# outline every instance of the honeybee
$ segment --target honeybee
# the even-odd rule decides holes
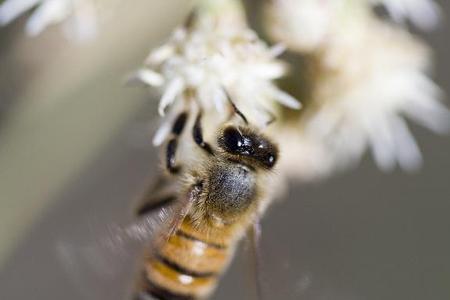
[[[202,113],[198,112],[196,117],[191,120],[187,111],[179,113],[173,122],[171,134],[167,140],[164,153],[164,174],[149,190],[134,212],[139,216],[128,225],[108,224],[107,231],[85,235],[93,237],[83,241],[60,240],[57,245],[57,254],[70,279],[83,293],[86,299],[119,299],[118,295],[110,293],[111,284],[117,284],[117,278],[130,273],[132,264],[141,248],[146,248],[143,257],[139,264],[139,275],[133,287],[128,287],[125,299],[133,298],[133,300],[164,299],[204,299],[211,296],[233,257],[239,243],[246,235],[250,238],[254,264],[257,269],[257,244],[260,232],[259,220],[270,202],[273,182],[270,176],[279,156],[277,145],[249,122],[230,100],[232,117],[219,127],[210,143],[205,140],[202,128]],[[177,158],[178,150],[187,144],[180,141],[186,126],[191,128],[190,136],[186,136],[197,151],[195,163],[180,162]],[[258,274],[254,273],[257,285]],[[259,294],[261,288],[257,286]]]
[[[233,105],[234,111],[244,120],[240,126],[229,122],[221,126],[216,135],[215,147],[204,140],[201,123],[202,118],[201,111],[196,118],[192,130],[192,139],[205,155],[202,161],[190,166],[181,165],[175,160],[179,139],[188,121],[188,115],[185,111],[178,115],[172,127],[171,135],[166,146],[165,165],[170,175],[177,177],[182,186],[174,195],[160,191],[171,179],[167,179],[154,191],[150,193],[153,200],[144,202],[138,209],[138,215],[145,215],[166,205],[175,203],[178,207],[165,233],[159,235],[159,239],[152,242],[153,246],[144,257],[144,265],[134,297],[135,300],[142,300],[152,298],[169,300],[180,299],[206,299],[212,294],[234,255],[238,243],[250,229],[258,230],[255,226],[270,201],[266,194],[269,184],[269,176],[277,161],[278,155],[278,146],[257,129],[250,125],[244,115]],[[155,196],[161,199],[155,203]]]

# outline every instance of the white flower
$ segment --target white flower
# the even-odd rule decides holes
[[[308,53],[306,60],[312,67],[315,75],[311,79],[313,92],[304,113],[299,117],[296,129],[298,147],[291,145],[291,149],[301,149],[295,158],[299,165],[295,167],[290,166],[288,172],[305,178],[324,175],[333,172],[336,168],[349,166],[357,163],[366,150],[370,149],[378,166],[384,170],[390,170],[397,165],[406,170],[414,170],[420,166],[422,159],[419,149],[407,126],[404,116],[437,133],[445,133],[450,127],[450,113],[440,101],[441,91],[427,75],[430,65],[430,51],[423,43],[401,28],[392,26],[379,20],[359,2],[353,0],[354,6],[342,6],[343,10],[330,14],[336,16],[328,21],[327,30],[315,39],[319,43],[306,43],[301,31],[290,31],[288,45],[293,49],[302,53]],[[295,138],[293,130],[288,138],[292,143]],[[325,6],[339,0],[321,2]],[[288,22],[298,22],[298,27],[302,26],[301,20],[291,20]],[[276,42],[284,36],[274,35]],[[295,3],[310,3],[307,0]],[[277,28],[278,32],[283,32],[283,28]],[[347,9],[353,13],[346,14]]]
[[[417,26],[422,29],[427,30],[433,29],[438,23],[440,19],[441,15],[440,7],[432,0],[368,0],[373,4],[383,4],[386,8],[391,16],[396,22],[403,23],[408,19],[409,19]]]
[[[310,51],[319,47],[326,39],[338,11],[343,4],[344,0],[327,0],[323,1],[311,0],[275,0],[268,1],[265,9],[266,25],[266,29],[273,39],[285,43],[288,47],[296,49],[300,51]]]
[[[34,36],[39,34],[50,25],[65,22],[65,27],[66,33],[70,36],[80,40],[90,39],[96,34],[97,28],[97,23],[96,10],[92,0],[6,0],[0,7],[0,24],[4,25],[9,23],[28,11],[34,9],[26,24],[26,29],[27,34]]]
[[[146,61],[145,67],[138,71],[134,77],[151,86],[158,86],[162,92],[162,97],[159,104],[159,113],[164,116],[167,110],[169,114],[154,139],[154,144],[161,144],[169,130],[169,122],[173,117],[174,111],[188,108],[193,105],[219,120],[223,120],[229,115],[230,107],[230,100],[253,122],[259,125],[263,125],[271,118],[270,114],[274,109],[275,101],[290,107],[299,108],[300,104],[293,98],[277,88],[273,82],[285,74],[285,65],[275,58],[284,50],[278,46],[270,48],[251,30],[247,27],[242,11],[235,11],[236,7],[230,10],[222,10],[217,14],[198,11],[193,23],[188,26],[178,28],[167,43],[158,49],[152,51]]]
[[[338,28],[344,26],[349,28],[348,23],[356,25],[358,20],[373,17],[373,6],[377,4],[383,4],[394,21],[402,24],[408,19],[421,29],[428,30],[434,28],[439,21],[441,13],[438,5],[432,0],[324,0],[320,1],[314,0],[272,0],[267,2],[265,9],[265,21],[266,29],[271,37],[278,42],[282,42],[292,49],[304,52],[317,50],[327,44]]]
[[[336,163],[343,165],[358,161],[368,146],[371,149],[377,164],[383,170],[388,171],[393,169],[397,163],[405,170],[414,170],[421,166],[421,154],[403,118],[405,116],[436,132],[443,132],[448,129],[448,121],[450,116],[444,106],[436,99],[439,94],[439,90],[430,79],[419,72],[401,68],[393,70],[391,74],[373,73],[367,82],[334,98],[326,98],[318,110],[314,112],[306,126],[306,134],[310,139],[322,141],[336,159]]]

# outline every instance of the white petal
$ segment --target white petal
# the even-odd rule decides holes
[[[422,156],[418,146],[416,142],[408,128],[404,120],[399,117],[391,118],[391,129],[394,135],[395,139],[397,160],[401,168],[407,171],[415,171],[421,168],[422,162]]]
[[[450,130],[450,112],[441,102],[431,99],[426,101],[416,102],[410,104],[403,109],[407,116],[419,124],[438,134],[447,134]]]
[[[394,169],[396,161],[395,150],[396,152],[395,145],[394,137],[392,134],[392,128],[389,127],[389,122],[388,117],[380,117],[375,119],[376,123],[370,124],[368,125],[372,127],[368,131],[369,137],[369,141],[374,158],[377,165],[380,169],[386,172]]]
[[[283,105],[293,109],[300,109],[302,105],[301,104],[299,101],[290,95],[282,91],[277,89],[273,89],[272,92],[274,99]]]
[[[286,47],[283,43],[279,43],[274,45],[269,49],[270,56],[273,58],[280,56],[280,55],[286,51]]]
[[[420,28],[424,30],[431,30],[437,26],[441,18],[441,12],[440,8],[434,1],[430,0],[416,0],[410,2],[415,2],[415,4],[408,6],[408,15],[412,22]]]
[[[152,51],[148,56],[145,61],[145,64],[152,65],[159,64],[170,57],[174,54],[174,48],[169,45],[165,45]]]
[[[164,84],[164,80],[163,76],[158,73],[151,70],[142,68],[137,71],[130,76],[127,80],[127,82],[131,83],[135,81],[139,81],[145,84],[152,86],[160,86]]]
[[[443,134],[448,133],[450,129],[450,112],[446,106],[438,100],[443,98],[443,91],[433,82],[429,78],[422,74],[419,74],[422,76],[416,76],[413,83],[411,85],[415,86],[408,95],[409,101],[403,106],[402,110],[407,116],[415,121],[419,124],[431,130],[436,133]]]
[[[26,32],[33,36],[37,35],[43,31],[48,25],[56,23],[61,21],[66,18],[70,11],[69,5],[67,1],[59,0],[48,0],[38,7],[29,19],[26,24]]]
[[[385,4],[388,11],[393,20],[399,23],[403,23],[405,19],[407,11],[406,10],[401,1],[395,0],[392,1],[388,0],[382,0],[378,2],[381,2]]]
[[[30,9],[37,4],[43,0],[7,0],[1,5],[0,6],[0,24],[4,25],[9,23],[16,18]]]
[[[166,139],[170,132],[171,126],[171,125],[167,119],[165,120],[164,120],[156,132],[153,138],[152,142],[154,146],[160,146]]]
[[[213,97],[213,99],[216,110],[222,115],[225,113],[225,104],[227,101],[227,97],[223,89],[221,88],[216,88]]]
[[[277,79],[283,76],[286,72],[286,68],[283,64],[279,63],[252,63],[254,64],[248,66],[246,73],[252,74],[256,79],[258,77],[266,80],[270,80]]]
[[[267,127],[267,125],[274,121],[274,114],[270,113],[272,112],[259,104],[263,101],[256,101],[251,109],[253,115],[256,123],[258,127],[263,128]]]
[[[161,116],[165,115],[165,110],[168,106],[174,102],[176,98],[183,89],[184,85],[183,79],[179,78],[174,78],[168,85],[160,101],[158,111]]]

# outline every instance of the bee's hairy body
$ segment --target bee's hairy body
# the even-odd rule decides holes
[[[195,228],[188,218],[182,222],[180,227],[158,251],[147,259],[144,275],[144,283],[146,291],[158,299],[196,299],[203,298],[210,294],[215,287],[220,276],[227,266],[234,253],[235,242],[224,243],[223,240],[234,238],[223,234],[216,240],[211,238],[207,233],[212,228],[204,229]]]
[[[260,208],[264,199],[264,179],[268,170],[274,165],[277,153],[276,147],[266,138],[247,127],[237,128],[229,126],[222,130],[218,138],[219,149],[202,163],[190,168],[185,175],[185,190],[181,194],[189,194],[193,187],[197,190],[190,209],[182,221],[168,238],[147,257],[140,288],[141,294],[149,294],[158,299],[174,300],[201,299],[207,298],[215,288],[219,279],[226,269],[233,256],[237,244],[261,212]]]

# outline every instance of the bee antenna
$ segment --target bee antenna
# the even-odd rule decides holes
[[[247,119],[243,113],[239,110],[235,104],[231,99],[229,92],[224,88],[223,89],[226,95],[227,99],[231,105],[235,113],[240,116],[247,126],[249,123]]]
[[[266,121],[265,126],[268,126],[275,122],[277,119],[277,118],[273,112],[265,108],[262,108],[263,111],[268,115],[269,119]]]

